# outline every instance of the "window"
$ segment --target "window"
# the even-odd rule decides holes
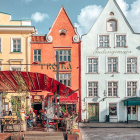
[[[108,82],[108,96],[112,96],[113,97],[118,96],[118,82]]]
[[[109,46],[109,35],[99,35],[99,47],[104,48],[110,47]]]
[[[62,112],[69,113],[71,116],[75,111],[76,113],[76,104],[60,104],[61,108],[62,108]]]
[[[34,50],[33,51],[33,58],[34,60],[32,61],[37,62],[41,62],[41,50],[40,49],[36,49]]]
[[[127,84],[127,96],[136,96],[137,90],[137,82],[135,81],[128,81]]]
[[[59,57],[59,62],[70,62],[71,60],[71,50],[56,50],[55,53],[55,58],[57,62],[57,54]]]
[[[111,19],[107,21],[107,31],[112,32],[117,31],[117,21],[113,19]]]
[[[21,52],[21,39],[19,38],[16,38],[12,39],[12,52]]]
[[[10,69],[12,71],[22,71],[22,67],[17,67],[19,66],[15,67],[17,66],[11,66]]]
[[[88,73],[98,73],[98,58],[88,58]]]
[[[60,74],[59,75],[59,81],[66,86],[71,86],[71,74],[69,73],[62,73]]]
[[[126,47],[126,35],[116,35],[116,47]]]
[[[2,52],[1,41],[1,37],[0,40],[0,52]]]
[[[109,73],[113,73],[118,72],[118,58],[116,57],[109,57],[108,60],[108,71]]]
[[[137,58],[127,58],[127,73],[137,73]]]
[[[88,95],[89,97],[98,96],[98,82],[88,82]]]
[[[109,106],[109,115],[114,116],[118,115],[117,114],[117,104],[115,103],[110,103]]]

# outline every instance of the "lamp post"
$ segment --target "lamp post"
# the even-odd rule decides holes
[[[56,94],[57,100],[57,117],[59,117],[59,85],[57,85],[57,96]],[[58,82],[59,80],[59,54],[57,52],[56,56],[57,60],[57,69],[56,78]]]

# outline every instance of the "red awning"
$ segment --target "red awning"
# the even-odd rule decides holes
[[[67,97],[61,97],[60,96],[59,101],[60,105],[62,103],[77,103],[78,101],[77,93],[73,93],[73,94]]]
[[[54,93],[55,93],[57,89],[57,85],[59,85],[59,96],[70,96],[73,92],[74,94],[73,90],[52,78],[51,78],[44,74],[33,72],[29,72],[11,71],[0,71],[0,90],[1,92],[5,91],[9,92],[26,91],[31,92],[44,91],[48,91]]]

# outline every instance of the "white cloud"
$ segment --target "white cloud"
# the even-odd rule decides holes
[[[95,5],[91,5],[89,6],[84,7],[86,8],[81,9],[81,11],[79,15],[78,14],[77,19],[78,23],[74,23],[75,27],[77,27],[78,31],[79,34],[81,35],[87,33],[96,20],[103,9],[103,7],[101,6]],[[126,3],[126,1],[124,0],[116,0],[121,9],[126,17],[128,21],[132,27],[135,32],[140,32],[140,0],[137,0],[135,1],[131,4]]]
[[[131,5],[127,4],[124,0],[117,0],[118,4],[125,15],[128,21],[132,27],[135,32],[140,32],[140,25],[139,27],[140,23],[140,0],[138,0],[134,1]]]
[[[74,27],[77,27],[79,34],[82,34],[87,32],[91,27],[101,12],[102,11],[102,7],[100,6],[94,5],[91,5],[87,6],[85,8],[81,9],[81,11],[77,18],[78,22],[78,23],[73,24],[76,26]]]
[[[48,14],[44,13],[36,12],[33,14],[32,13],[31,19],[35,21],[36,22],[42,22],[45,18],[49,18]]]
[[[123,0],[116,0],[116,1],[125,15],[127,15],[128,14],[129,4],[128,4]]]

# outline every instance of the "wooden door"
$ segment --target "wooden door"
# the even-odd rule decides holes
[[[99,121],[99,104],[97,103],[89,103],[88,106],[88,119],[94,121]]]

